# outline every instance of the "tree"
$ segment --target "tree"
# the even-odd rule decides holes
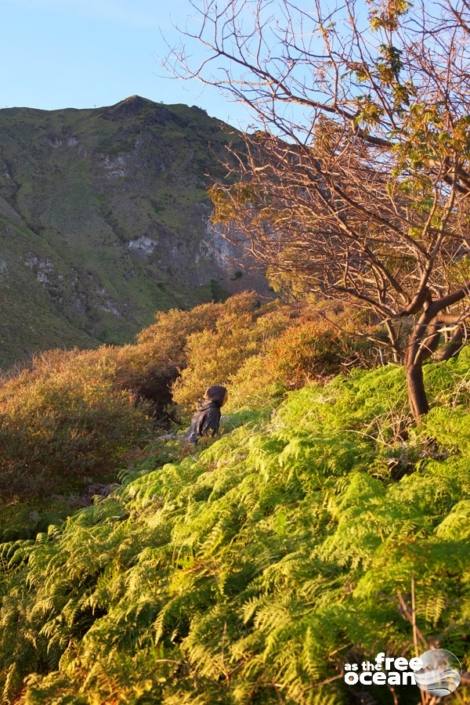
[[[204,46],[205,53],[199,65],[191,67],[184,50],[174,52],[184,77],[195,77],[222,89],[251,109],[258,129],[245,137],[246,150],[231,167],[237,177],[214,186],[215,219],[232,223],[226,235],[234,231],[234,224],[248,236],[253,254],[267,265],[272,276],[295,281],[296,287],[369,310],[386,329],[395,358],[405,364],[411,412],[417,419],[429,410],[423,379],[423,362],[432,355],[445,359],[458,352],[466,336],[469,311],[470,271],[469,205],[470,185],[469,51],[470,7],[468,0],[418,1],[412,5],[404,0],[347,0],[332,12],[329,3],[316,0],[307,6],[287,0],[227,0],[222,6],[211,0],[193,5],[201,20],[198,30],[184,33]]]

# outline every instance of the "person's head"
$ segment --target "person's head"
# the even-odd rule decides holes
[[[224,386],[220,385],[212,385],[206,390],[205,395],[206,400],[215,402],[221,406],[226,402],[228,394],[227,390]]]

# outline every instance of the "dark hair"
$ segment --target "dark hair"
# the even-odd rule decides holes
[[[207,389],[205,393],[205,397],[207,400],[214,401],[221,403],[223,402],[227,394],[227,390],[224,386],[220,385],[212,385]]]

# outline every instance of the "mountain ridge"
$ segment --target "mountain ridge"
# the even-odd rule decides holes
[[[205,190],[212,179],[224,177],[219,161],[227,144],[241,138],[238,132],[194,106],[164,105],[139,96],[131,96],[113,105],[96,108],[68,108],[48,111],[31,108],[7,108],[0,110],[0,299],[3,313],[0,319],[0,367],[4,367],[41,349],[58,346],[92,347],[102,343],[125,343],[152,320],[155,310],[186,307],[246,288],[266,289],[262,275],[245,272],[246,257],[225,242],[218,229],[209,223],[211,207]]]

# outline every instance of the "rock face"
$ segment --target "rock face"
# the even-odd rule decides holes
[[[110,107],[86,110],[43,111],[21,108],[0,110],[0,368],[37,350],[51,347],[125,342],[152,320],[155,310],[188,306],[247,287],[266,291],[265,280],[239,248],[227,245],[218,229],[209,224],[210,208],[205,189],[212,178],[222,175],[219,160],[227,142],[240,139],[235,131],[198,108],[181,105],[166,106],[135,96]]]

